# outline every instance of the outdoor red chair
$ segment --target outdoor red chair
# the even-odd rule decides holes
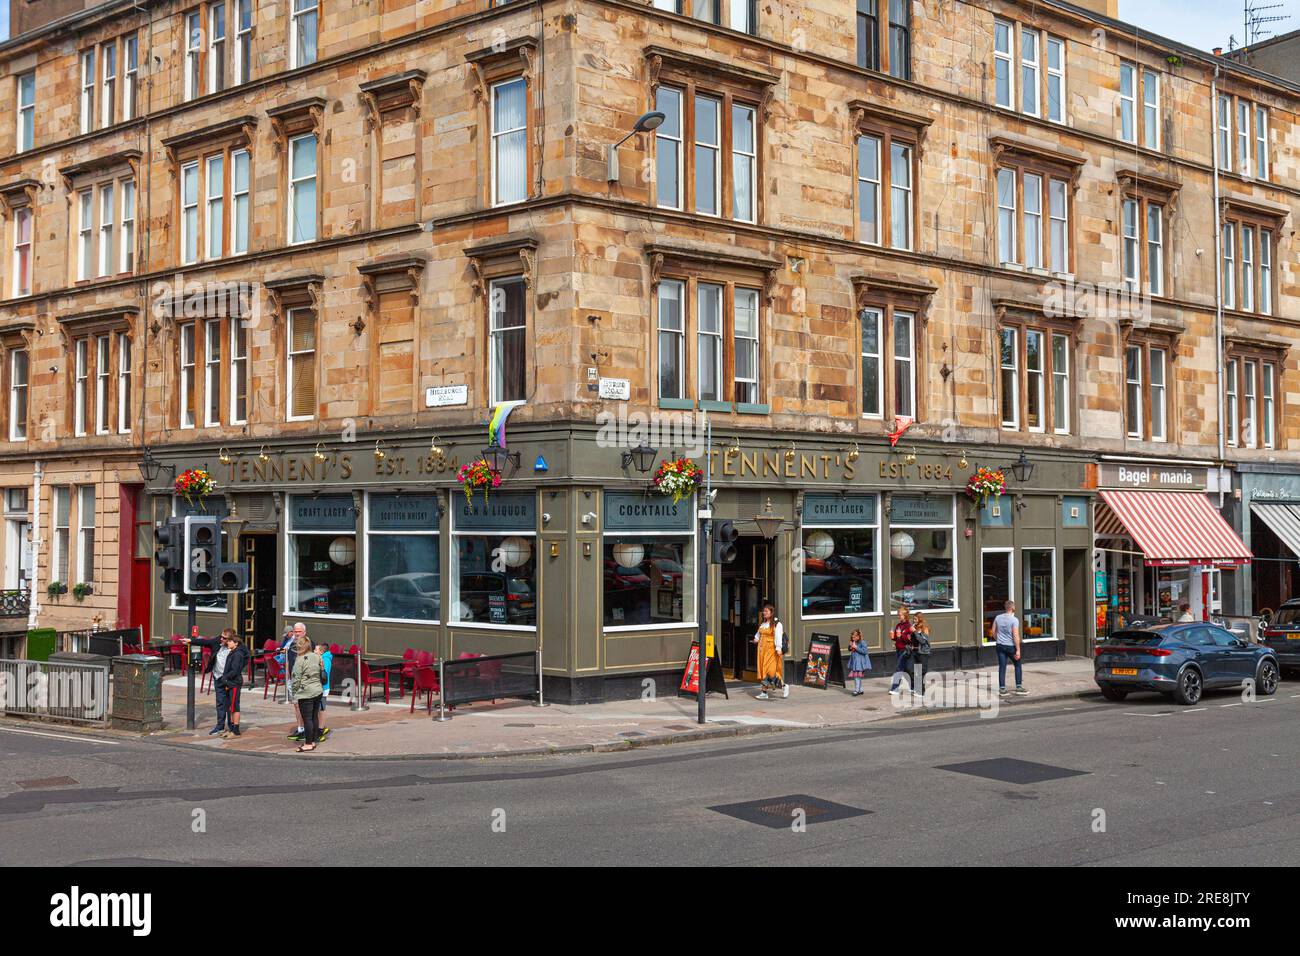
[[[333,654],[341,654],[342,650],[341,645],[334,643],[330,645],[330,652]]]
[[[402,654],[404,662],[399,673],[399,698],[403,696],[405,683],[409,681],[413,684],[417,653],[414,649],[408,647]]]
[[[209,670],[208,665],[212,655],[212,649],[205,646],[202,650],[200,665],[200,693],[211,693],[213,683],[211,671]]]
[[[432,694],[441,692],[437,669],[430,663],[423,663],[415,666],[413,672],[413,682],[410,712],[413,713],[417,698],[422,693],[427,694],[427,703],[426,712],[432,714]]]
[[[273,658],[275,656],[268,656],[266,660],[266,668],[264,686],[264,701],[268,692],[270,690],[272,702],[276,702],[278,689],[285,686],[284,666]],[[286,687],[286,700],[288,695]]]
[[[278,643],[272,639],[268,639],[264,642],[260,652],[256,652],[250,656],[250,689],[255,687],[256,667],[261,666],[266,672],[270,660],[278,653]]]
[[[173,657],[177,659],[180,673],[185,675],[186,671],[188,650],[185,644],[181,640],[179,635],[171,635],[171,642],[162,649],[170,667],[170,662]]]
[[[368,702],[371,698],[371,689],[375,686],[383,685],[385,703],[390,702],[390,687],[387,670],[372,672],[368,664],[361,659],[360,668],[364,699]]]

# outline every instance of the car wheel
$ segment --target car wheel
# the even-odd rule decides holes
[[[1129,690],[1107,685],[1100,685],[1101,693],[1106,700],[1118,702],[1124,701],[1127,698]]]
[[[1203,681],[1201,673],[1195,667],[1186,667],[1179,676],[1177,688],[1174,693],[1174,698],[1179,704],[1187,706],[1194,705],[1200,701],[1203,691]]]
[[[1279,673],[1276,664],[1270,659],[1265,659],[1260,665],[1257,672],[1256,685],[1258,692],[1264,696],[1272,696],[1278,687],[1279,679]]]

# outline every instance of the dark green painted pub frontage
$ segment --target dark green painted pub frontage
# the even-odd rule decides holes
[[[163,466],[209,468],[219,487],[200,507],[223,518],[227,554],[251,562],[251,591],[207,601],[198,614],[203,634],[231,625],[257,645],[301,619],[317,642],[361,645],[368,654],[399,654],[409,647],[451,659],[463,652],[501,653],[540,648],[547,700],[581,702],[676,693],[692,641],[699,635],[695,501],[666,498],[592,425],[512,424],[510,449],[522,462],[489,496],[468,502],[455,479],[457,466],[480,456],[483,433],[388,432],[353,442],[297,442],[150,449]],[[709,569],[708,618],[727,679],[751,677],[755,666],[753,636],[761,601],[772,598],[789,635],[786,676],[793,677],[813,634],[835,635],[846,653],[850,631],[862,630],[878,668],[893,666],[889,633],[901,605],[924,613],[932,627],[933,669],[993,663],[989,623],[1009,597],[1017,601],[1029,661],[1088,654],[1093,624],[1092,496],[1085,488],[1088,458],[1049,450],[1029,455],[1033,476],[1019,488],[1008,469],[1007,493],[979,508],[963,491],[978,466],[1005,467],[1015,456],[1004,449],[921,444],[903,449],[808,435],[754,434],[715,446],[709,458],[716,519],[731,519],[741,533],[736,561]],[[153,634],[181,634],[185,609],[163,592],[154,574]],[[163,467],[151,485],[155,520],[194,508],[170,493],[171,468]],[[759,517],[781,519],[773,537],[762,535]]]

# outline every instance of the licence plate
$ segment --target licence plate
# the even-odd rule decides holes
[[[1138,672],[1137,668],[1112,668],[1111,672],[1113,676],[1137,676]]]

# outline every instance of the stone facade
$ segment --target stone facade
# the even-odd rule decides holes
[[[916,421],[903,441],[1014,458],[1021,448],[1083,460],[1105,454],[1232,462],[1300,459],[1300,358],[1291,347],[1300,318],[1300,283],[1292,236],[1300,201],[1300,130],[1293,121],[1300,92],[1294,84],[1124,31],[1070,7],[980,0],[911,3],[911,80],[897,80],[856,66],[855,4],[842,0],[762,1],[752,36],[630,0],[387,0],[379,5],[320,1],[315,62],[291,68],[289,0],[256,2],[250,78],[221,92],[185,99],[185,3],[101,4],[64,26],[0,44],[0,96],[14,103],[19,75],[35,70],[35,145],[18,153],[15,123],[0,124],[0,187],[4,201],[0,334],[6,350],[29,350],[28,437],[0,444],[3,484],[31,488],[36,462],[45,468],[35,565],[40,624],[128,623],[116,585],[119,489],[145,485],[132,464],[143,446],[210,459],[219,447],[254,457],[261,446],[361,441],[450,435],[467,455],[489,410],[488,284],[493,275],[526,277],[526,404],[511,419],[522,426],[592,421],[620,406],[591,390],[589,376],[629,380],[629,411],[659,412],[655,291],[666,276],[733,276],[761,288],[758,401],[713,409],[715,430],[762,446],[795,439],[883,446],[894,419],[862,417],[860,306],[900,296],[918,311]],[[1223,174],[1221,199],[1274,233],[1272,315],[1228,309],[1222,317],[1226,346],[1268,356],[1277,368],[1273,448],[1220,448],[1212,82],[1268,112],[1269,180]],[[655,104],[655,87],[693,84],[753,105],[758,115],[755,223],[655,207],[654,134],[636,135],[621,147],[621,178],[606,182],[606,150]],[[229,424],[230,382],[222,378],[220,423],[181,427],[180,304],[196,284],[249,284],[247,423]],[[1069,267],[1060,273],[998,264],[997,168],[1021,159],[1069,177]],[[1064,330],[1071,339],[1068,433],[1002,427],[998,330],[1008,324]],[[248,150],[250,167],[248,251],[182,265],[181,165],[218,147]],[[1123,285],[1122,198],[1146,191],[1166,202],[1164,290],[1138,314],[1044,316],[1053,293],[1076,284]],[[862,243],[857,205],[856,135],[879,128],[898,131],[915,150],[911,249],[897,250]],[[995,17],[1066,41],[1064,123],[995,107]],[[50,484],[86,482],[98,489],[101,553],[93,599],[47,604]],[[76,437],[68,414],[75,392],[75,339],[102,330],[126,332],[132,367],[129,428]],[[105,174],[137,183],[135,269],[77,281],[77,191]],[[78,54],[133,31],[139,38],[138,116],[82,134]],[[490,102],[496,81],[526,79],[526,200],[494,209]],[[1167,440],[1128,437],[1123,343],[1161,341],[1169,351]],[[316,309],[315,415],[288,420],[286,312],[299,305]],[[318,135],[316,239],[289,245],[288,139],[305,131]],[[1160,75],[1158,149],[1121,141],[1120,62]],[[31,295],[15,296],[15,217],[25,207],[34,215]],[[426,388],[466,384],[466,406],[425,408]],[[196,409],[205,408],[199,355]]]

